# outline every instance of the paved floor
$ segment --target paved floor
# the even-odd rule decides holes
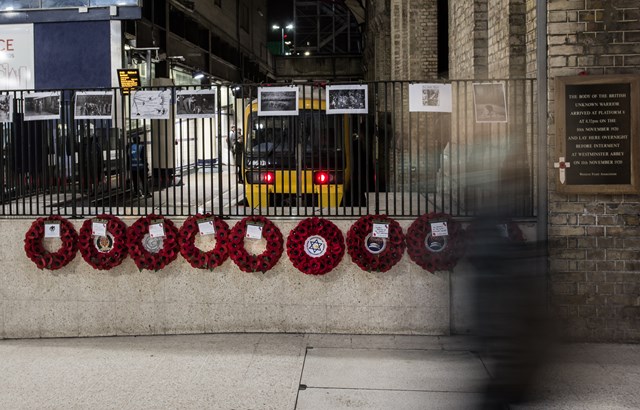
[[[0,409],[304,409],[308,410],[359,409],[454,409],[475,408],[481,397],[482,386],[489,380],[490,363],[476,352],[471,340],[459,337],[327,335],[264,334],[216,334],[180,336],[20,340],[0,340]],[[535,409],[640,409],[640,345],[572,344],[562,347],[559,355],[537,379],[536,401],[520,408]]]

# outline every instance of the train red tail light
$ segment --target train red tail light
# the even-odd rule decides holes
[[[264,172],[262,175],[262,182],[266,184],[273,184],[275,181],[275,176],[273,172]]]
[[[319,171],[314,173],[314,175],[313,179],[315,184],[318,185],[325,185],[331,182],[331,176],[329,172],[323,171]]]

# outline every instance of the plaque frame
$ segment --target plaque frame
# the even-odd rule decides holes
[[[619,75],[596,75],[557,77],[555,83],[555,97],[556,105],[555,114],[556,136],[556,146],[555,155],[551,163],[557,191],[562,193],[583,194],[635,194],[640,192],[640,167],[638,163],[640,156],[639,128],[640,108],[640,75],[623,74]],[[629,84],[629,97],[630,107],[628,115],[629,125],[629,150],[630,184],[574,184],[561,182],[561,176],[565,171],[562,163],[567,156],[567,115],[566,98],[568,85],[606,85],[609,84]],[[571,164],[571,158],[567,158],[567,162]],[[556,168],[552,167],[557,160]]]

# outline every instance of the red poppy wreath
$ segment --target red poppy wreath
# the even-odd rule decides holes
[[[231,229],[227,246],[229,252],[229,256],[240,269],[245,272],[253,272],[260,271],[264,273],[269,270],[277,263],[283,252],[283,245],[284,241],[280,230],[271,221],[264,217],[260,216],[250,216],[242,219]],[[248,224],[258,226],[262,232],[262,236],[266,241],[266,248],[261,254],[257,255],[250,254],[245,247],[244,243],[247,232]]]
[[[347,250],[353,261],[362,269],[366,271],[372,271],[385,272],[389,270],[401,259],[405,249],[405,239],[400,225],[394,220],[384,215],[368,215],[360,218],[352,225],[347,234]],[[388,238],[383,238],[377,237],[373,235],[373,231],[374,223],[388,224]]]
[[[179,252],[178,241],[178,231],[172,221],[161,216],[152,214],[140,218],[127,229],[127,245],[129,254],[134,261],[139,270],[147,269],[157,271],[163,268],[176,259]],[[157,232],[161,229],[164,232]]]
[[[330,271],[340,263],[345,251],[344,238],[343,234],[337,226],[329,220],[314,217],[308,219],[302,220],[290,233],[287,240],[287,253],[294,266],[302,272],[306,274],[317,275],[323,275]]]
[[[207,269],[211,270],[220,265],[228,258],[227,242],[229,237],[229,226],[222,218],[213,216],[208,214],[198,214],[191,216],[184,222],[179,231],[179,240],[180,252],[185,259],[189,262],[192,267],[199,269]],[[206,251],[199,249],[195,244],[196,237],[201,234],[200,223],[209,224],[214,228],[211,233],[215,235],[216,243],[212,250]]]
[[[429,213],[422,216],[413,222],[409,228],[406,237],[408,254],[413,261],[424,269],[430,272],[453,269],[464,252],[465,242],[461,224],[452,219],[450,215],[442,213]],[[438,230],[438,235],[435,234],[434,230]]]
[[[77,248],[78,236],[73,225],[67,220],[59,216],[51,216],[47,218],[39,218],[33,222],[30,228],[25,235],[24,247],[27,257],[33,261],[39,269],[57,270],[63,267],[73,260],[77,252]],[[43,238],[45,238],[45,224],[52,231],[59,230],[59,237],[62,243],[61,247],[55,252],[48,252],[43,245]]]
[[[84,260],[95,269],[102,270],[108,270],[121,264],[127,254],[127,227],[123,221],[112,215],[102,214],[93,219],[86,220],[81,227],[79,235],[79,249]],[[106,224],[105,235],[93,235],[93,223],[100,224]]]

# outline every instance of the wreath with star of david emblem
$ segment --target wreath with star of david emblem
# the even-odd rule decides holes
[[[315,217],[301,221],[290,233],[287,240],[287,253],[294,266],[303,273],[313,275],[324,275],[336,267],[341,261],[345,251],[344,238],[343,234],[337,226],[329,220]]]

